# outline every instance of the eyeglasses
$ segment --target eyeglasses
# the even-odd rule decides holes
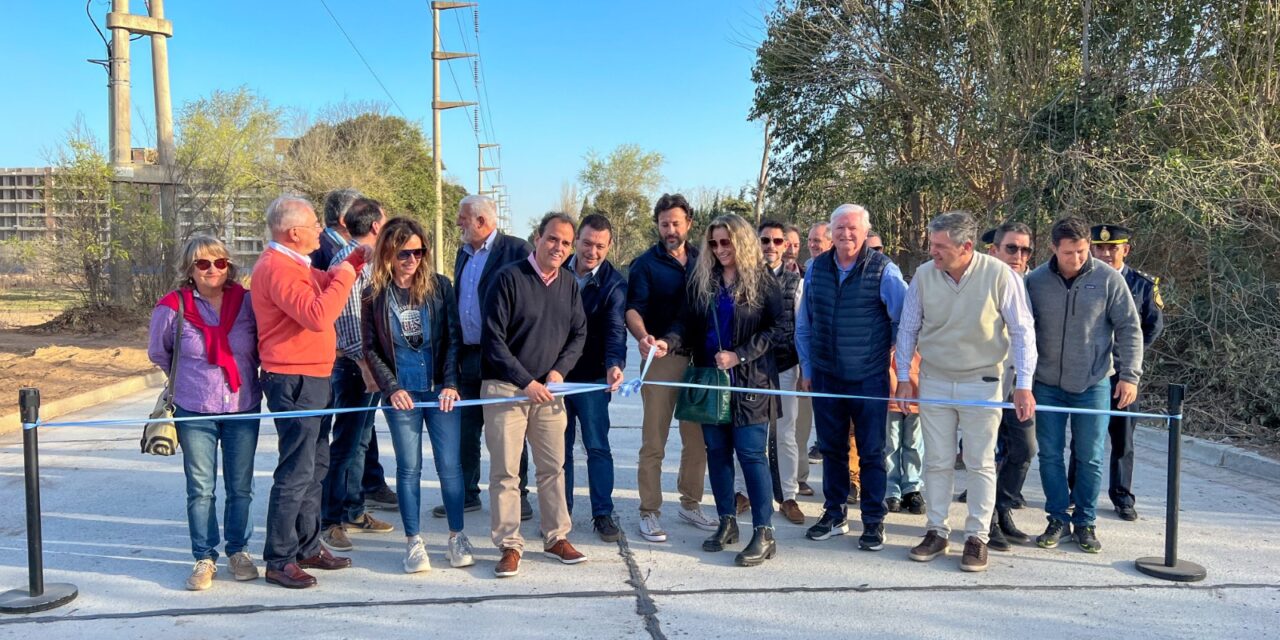
[[[708,239],[708,247],[714,248],[718,246],[721,248],[732,248],[732,240],[727,238],[722,238],[720,239]]]
[[[200,271],[208,271],[211,267],[215,267],[220,270],[226,270],[231,263],[230,259],[224,258],[218,258],[214,260],[204,259],[198,259],[193,262],[195,268]]]
[[[1021,246],[1014,244],[1003,244],[1003,249],[1006,253],[1011,255],[1020,253],[1025,256],[1031,256],[1034,248],[1026,246]]]
[[[775,238],[761,237],[760,240],[762,245],[767,246],[771,244],[775,246],[783,246],[786,242],[785,238]]]
[[[324,226],[318,221],[310,224],[295,225],[289,228],[289,229],[302,228],[319,231],[324,229]]]
[[[417,248],[415,249],[408,249],[400,250],[397,254],[397,259],[400,261],[408,261],[411,257],[417,260],[421,261],[425,253],[425,248]]]

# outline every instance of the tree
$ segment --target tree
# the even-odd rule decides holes
[[[54,152],[51,197],[53,209],[59,214],[55,242],[48,243],[47,250],[56,273],[64,283],[78,291],[85,306],[95,308],[105,307],[111,299],[108,276],[108,267],[115,254],[121,251],[119,238],[112,238],[111,216],[120,210],[110,185],[114,174],[98,143],[81,121],[68,131],[66,142]]]
[[[585,157],[586,165],[578,177],[589,205],[582,208],[582,215],[594,212],[606,215],[610,220],[617,235],[611,253],[616,264],[625,264],[644,250],[656,237],[651,208],[652,196],[664,181],[661,170],[664,159],[659,152],[647,152],[635,144],[625,144],[617,147],[605,157],[592,150]]]
[[[405,215],[418,219],[429,231],[434,229],[435,204],[433,163],[425,137],[419,127],[400,117],[386,115],[381,109],[367,105],[345,105],[325,116],[291,144],[286,155],[285,166],[289,184],[319,203],[328,191],[338,188],[352,187],[381,202],[390,216]],[[443,245],[449,250],[459,242],[459,232],[452,220],[459,201],[468,193],[462,186],[447,180],[444,184],[445,220]],[[444,264],[452,265],[447,255]]]

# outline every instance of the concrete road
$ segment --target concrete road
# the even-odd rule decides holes
[[[477,566],[452,570],[443,558],[444,521],[425,516],[425,535],[435,570],[407,576],[400,569],[404,543],[397,514],[381,511],[399,530],[383,535],[354,534],[353,569],[319,574],[319,587],[295,593],[259,581],[237,584],[223,565],[211,590],[193,594],[182,587],[192,564],[185,518],[181,459],[139,455],[139,427],[45,428],[41,435],[46,581],[78,584],[81,596],[67,607],[31,616],[0,616],[0,638],[379,638],[689,637],[1062,638],[1280,638],[1280,492],[1272,482],[1194,463],[1184,465],[1181,555],[1208,568],[1208,580],[1191,586],[1161,582],[1136,572],[1133,559],[1163,552],[1164,452],[1139,448],[1136,487],[1141,520],[1125,524],[1108,511],[1098,521],[1104,553],[1089,556],[1066,544],[1055,551],[1024,547],[992,556],[988,573],[960,573],[956,554],[925,565],[907,560],[907,550],[923,533],[924,516],[889,514],[886,548],[877,554],[856,550],[856,534],[819,543],[803,539],[804,528],[775,517],[780,548],[778,558],[752,570],[733,566],[733,553],[705,554],[698,545],[707,534],[677,521],[675,493],[667,493],[669,542],[655,545],[639,538],[635,468],[640,439],[639,398],[616,398],[612,406],[617,510],[627,537],[618,544],[601,543],[590,531],[584,459],[579,451],[574,542],[590,559],[577,567],[550,562],[537,551],[537,518],[523,526],[532,543],[519,577],[499,580],[491,576],[498,554],[488,540],[489,509],[467,515],[467,530],[477,547]],[[22,587],[27,583],[20,435],[0,442],[0,588]],[[265,422],[257,462],[251,553],[259,558],[276,444],[273,426]],[[154,402],[154,392],[143,392],[88,410],[66,419],[145,416]],[[1044,524],[1038,477],[1033,469],[1025,494],[1032,505],[1016,513],[1024,529],[1041,531]],[[438,486],[428,460],[424,463],[424,510],[440,502]],[[673,434],[665,467],[664,487],[673,492],[679,443]],[[394,460],[382,416],[377,419],[384,464],[393,478]],[[821,509],[820,467],[813,469],[819,496],[802,502],[811,526]],[[963,505],[952,506],[953,526],[962,527]],[[710,490],[703,502],[712,513]]]

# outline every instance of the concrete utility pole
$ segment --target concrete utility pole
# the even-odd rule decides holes
[[[434,1],[431,3],[433,30],[433,48],[432,55],[433,81],[432,106],[433,128],[432,138],[433,160],[435,175],[435,200],[437,208],[434,237],[434,254],[436,271],[442,273],[444,268],[443,253],[443,167],[441,145],[441,110],[475,105],[474,102],[440,101],[440,61],[469,57],[475,54],[466,53],[446,52],[441,49],[440,26],[440,12],[444,10],[472,7],[477,3],[463,2]]]
[[[477,177],[478,178],[477,189],[477,193],[483,192],[484,186],[484,172],[497,170],[497,167],[490,167],[484,166],[484,150],[488,148],[495,148],[501,146],[498,144],[478,143],[478,150]]]
[[[175,247],[179,245],[183,237],[176,210],[175,178],[176,148],[174,142],[167,45],[167,39],[170,35],[152,32],[151,37],[153,68],[154,101],[157,132],[157,148],[159,164],[164,175],[164,181],[160,183],[161,211],[162,219],[172,220],[175,243]],[[149,4],[151,19],[164,22],[164,0],[150,0]]]

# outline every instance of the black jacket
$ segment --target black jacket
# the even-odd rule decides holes
[[[498,231],[491,248],[479,281],[478,301],[482,304],[497,272],[503,267],[513,262],[526,259],[532,251],[530,244],[523,239],[505,234]],[[454,277],[461,279],[463,270],[471,256],[459,245],[455,258]],[[455,302],[459,294],[455,290]]]
[[[432,385],[457,389],[459,382],[458,355],[462,342],[462,335],[455,292],[449,278],[436,273],[435,292],[428,301],[433,369]],[[362,294],[362,326],[364,357],[381,391],[387,396],[401,389],[395,370],[394,343],[391,333],[387,301],[389,288],[376,298],[372,298],[372,288],[366,288]]]
[[[732,346],[726,345],[727,349],[736,353],[742,362],[732,369],[733,386],[763,389],[778,389],[779,385],[774,350],[778,343],[785,339],[781,291],[776,278],[764,272],[762,282],[765,288],[762,307],[750,311],[740,307],[735,307]],[[692,353],[693,366],[714,367],[714,358],[705,353],[701,343],[709,333],[711,308],[697,303],[694,291],[690,288],[680,315],[665,338],[672,353],[681,347]],[[733,425],[759,424],[782,415],[779,396],[738,392],[731,393],[731,412]]]
[[[624,369],[626,358],[626,335],[625,318],[626,282],[609,261],[605,259],[580,290],[583,309],[587,319],[587,336],[582,354],[577,363],[565,378],[569,382],[594,382],[604,378],[609,368],[614,366]],[[567,277],[577,277],[568,261],[565,268]]]
[[[663,243],[659,242],[632,261],[628,276],[626,310],[635,310],[641,317],[649,334],[658,337],[669,333],[673,322],[677,320],[685,298],[685,287],[687,275],[692,272],[699,255],[698,248],[691,244],[686,244],[686,263],[682,264],[668,254]]]
[[[776,274],[770,268],[770,273],[778,282],[780,287],[783,310],[783,316],[778,320],[783,329],[783,338],[774,349],[775,364],[779,372],[784,372],[798,365],[799,361],[794,339],[795,333],[795,320],[797,296],[803,277],[801,274],[787,271],[782,266]]]

